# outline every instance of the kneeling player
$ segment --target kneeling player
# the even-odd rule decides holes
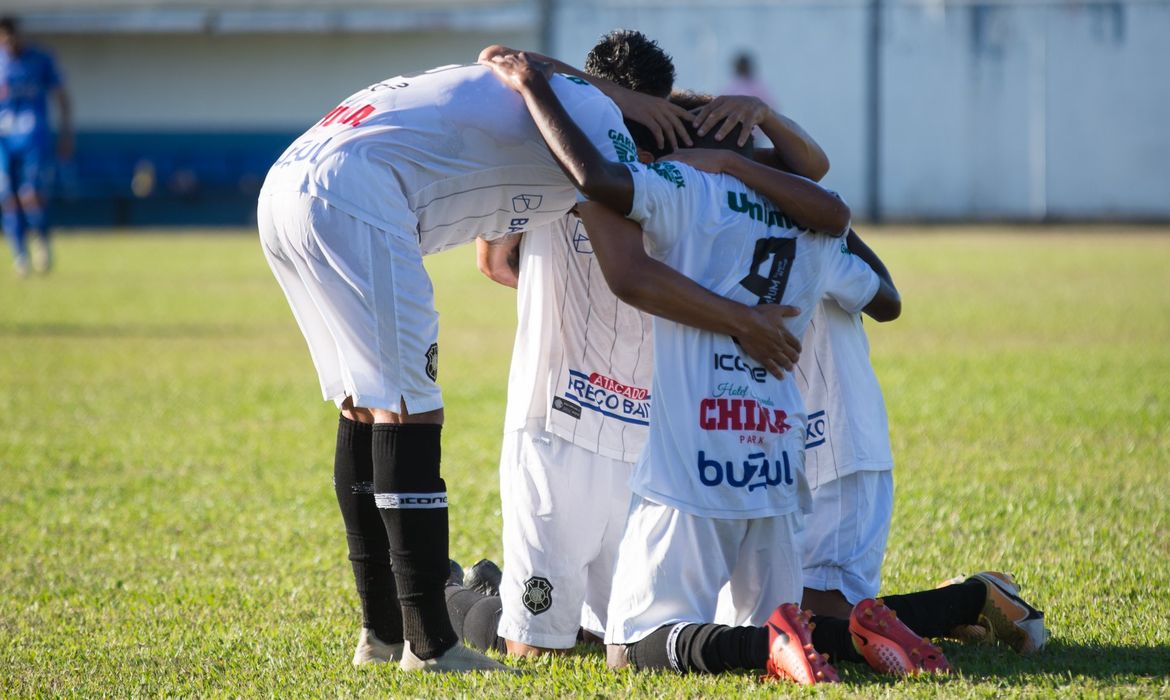
[[[648,446],[639,461],[631,485],[635,492],[614,578],[624,586],[611,600],[606,641],[626,647],[635,666],[707,671],[768,666],[772,674],[808,683],[833,679],[836,673],[811,648],[807,619],[794,604],[801,595],[799,509],[803,487],[803,411],[794,381],[774,377],[744,358],[733,339],[655,319],[655,409]],[[833,195],[804,179],[772,171],[737,157],[732,168],[782,210],[774,209],[732,176],[704,174],[683,164],[661,163],[648,168],[610,169],[562,111],[542,75],[521,58],[511,57],[492,64],[502,79],[522,94],[551,148],[576,185],[588,196],[641,222],[653,255],[723,295],[756,303],[796,302],[809,308],[826,291],[852,309],[898,304],[871,269],[842,251],[840,241],[802,233],[810,229],[842,234],[848,225],[848,208]],[[616,253],[598,245],[597,233],[641,247],[638,227],[595,204],[580,206],[587,227],[595,233],[594,251],[602,257]],[[760,626],[736,629],[701,624],[714,618],[718,590],[730,580],[734,604]],[[807,324],[808,311],[794,320],[798,330]],[[623,280],[610,280],[620,297]]]

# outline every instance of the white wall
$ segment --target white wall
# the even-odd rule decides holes
[[[451,33],[419,32],[390,34],[208,35],[204,34],[79,36],[69,35],[39,37],[57,53],[74,100],[78,128],[92,130],[298,130],[308,126],[343,98],[362,87],[388,77],[450,63],[473,62],[481,48],[495,42],[529,47],[536,43],[535,32],[513,31],[497,33]]]
[[[1068,2],[1064,0],[975,3],[949,0],[886,0],[881,45],[880,204],[885,215],[894,218],[1013,218],[1170,218],[1170,1]],[[842,192],[860,213],[865,214],[869,149],[867,104],[869,4],[866,0],[790,0],[770,3],[757,0],[563,0],[555,13],[554,50],[563,57],[580,58],[601,33],[618,26],[641,29],[674,55],[681,87],[717,92],[727,81],[733,56],[745,48],[755,53],[761,74],[785,112],[803,124],[827,149],[834,165],[825,183]]]

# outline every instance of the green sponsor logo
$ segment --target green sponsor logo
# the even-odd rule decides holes
[[[735,192],[727,191],[727,198],[728,206],[732,211],[745,214],[754,220],[762,222],[769,226],[777,226],[807,232],[811,230],[798,225],[781,212],[762,202],[752,201],[745,192]]]
[[[609,129],[608,135],[617,153],[618,162],[625,163],[637,162],[637,149],[632,139],[625,134],[612,129]]]
[[[673,184],[678,188],[685,188],[685,181],[680,171],[672,163],[666,162],[656,162],[648,165],[649,168],[664,179]]]
[[[565,74],[560,74],[568,80],[579,85],[588,86],[589,82],[579,77]]]

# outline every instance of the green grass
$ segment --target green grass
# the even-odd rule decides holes
[[[608,672],[596,650],[518,665],[532,672],[522,677],[411,677],[389,667],[354,669],[348,663],[359,617],[330,483],[335,411],[320,398],[306,350],[253,235],[67,235],[59,238],[59,269],[47,278],[0,280],[0,696],[481,696],[485,697],[795,695],[882,697],[965,697],[1170,694],[1170,236],[1170,231],[965,229],[876,231],[869,237],[894,272],[905,297],[904,318],[886,326],[869,325],[875,365],[885,387],[898,466],[896,507],[886,566],[886,591],[917,590],[956,573],[990,567],[1013,571],[1048,618],[1054,637],[1048,651],[1026,660],[1003,649],[944,645],[959,673],[949,678],[892,681],[846,665],[842,687],[811,690],[761,685],[747,675],[707,678]],[[500,555],[496,465],[514,313],[512,293],[479,278],[467,248],[430,259],[442,313],[441,376],[448,407],[443,466],[452,501],[452,555],[464,562]]]

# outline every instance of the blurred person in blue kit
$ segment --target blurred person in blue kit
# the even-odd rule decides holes
[[[46,50],[26,43],[20,33],[17,19],[3,16],[0,20],[0,195],[1,223],[14,256],[14,266],[18,275],[27,276],[30,265],[28,231],[37,233],[31,256],[31,267],[40,273],[48,272],[52,265],[47,212],[49,179],[53,163],[52,134],[48,105],[50,97],[56,102],[59,120],[56,156],[64,160],[71,158],[73,147],[70,101],[54,59]]]

